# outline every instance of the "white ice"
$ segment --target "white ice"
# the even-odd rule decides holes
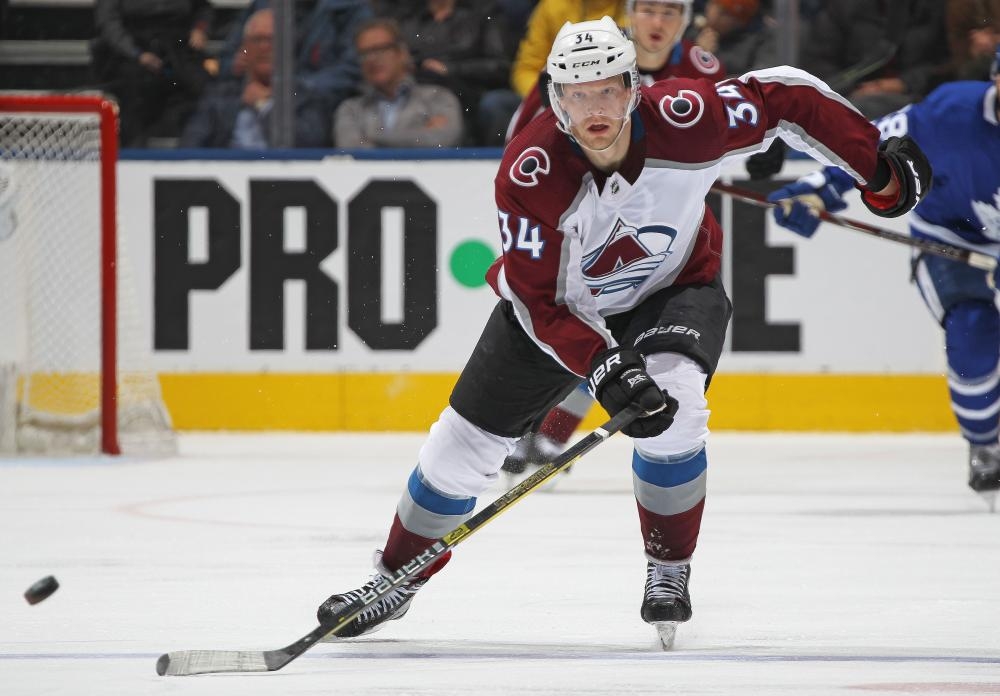
[[[408,616],[367,639],[318,646],[276,673],[158,678],[154,666],[158,654],[181,649],[277,649],[313,629],[315,606],[330,593],[357,587],[365,580],[421,441],[419,435],[187,435],[180,456],[170,459],[0,460],[0,695],[282,694],[463,694],[727,694],[1000,694],[1000,521],[965,484],[966,448],[957,436],[853,436],[720,434],[710,444],[709,496],[692,578],[694,619],[680,628],[674,652],[658,651],[653,630],[639,619],[644,565],[630,480],[630,441],[618,435],[581,460],[552,493],[535,492],[460,545],[450,566],[423,589]],[[20,595],[32,582],[51,573],[63,585],[51,598],[30,607]]]

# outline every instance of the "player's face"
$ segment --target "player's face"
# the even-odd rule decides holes
[[[592,149],[601,149],[614,142],[622,127],[631,94],[629,88],[625,86],[624,76],[620,75],[586,83],[562,85],[559,102],[570,118],[570,126],[573,136],[583,145]]]
[[[647,52],[656,53],[670,49],[681,37],[679,36],[684,16],[684,8],[682,4],[647,0],[637,0],[631,18],[632,36],[636,43]]]

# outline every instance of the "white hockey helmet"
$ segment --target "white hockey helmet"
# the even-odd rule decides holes
[[[630,91],[630,97],[624,115],[626,121],[638,102],[638,87],[639,83],[635,47],[610,17],[606,16],[599,20],[592,20],[576,23],[566,22],[557,34],[547,61],[547,70],[551,78],[548,87],[551,105],[559,120],[562,130],[569,132],[570,118],[560,103],[562,85],[585,83],[622,75],[625,85]]]

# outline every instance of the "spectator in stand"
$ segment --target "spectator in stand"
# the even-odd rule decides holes
[[[523,98],[536,84],[540,74],[545,67],[545,62],[552,44],[558,32],[567,21],[575,23],[586,20],[596,20],[606,15],[612,17],[620,27],[626,24],[626,0],[539,0],[528,21],[527,31],[519,46],[512,70],[511,83],[519,98]]]
[[[392,147],[397,148],[420,147],[457,147],[462,139],[462,115],[460,103],[455,95],[442,86],[417,84],[412,75],[412,59],[397,22],[389,18],[376,18],[363,23],[356,36],[355,43],[364,81],[362,95],[345,100],[338,109],[334,121],[334,142],[337,147],[350,148]]]
[[[327,111],[327,121],[341,102],[347,97],[355,95],[360,81],[360,71],[354,47],[353,38],[359,26],[373,15],[367,0],[295,0],[295,43],[293,51],[296,94],[323,103]],[[221,78],[242,78],[246,65],[242,50],[244,27],[249,17],[259,10],[270,7],[270,0],[252,0],[230,31],[219,57]]]
[[[403,37],[410,49],[414,61],[416,82],[442,85],[457,96],[463,108],[467,141],[480,142],[488,141],[491,130],[503,131],[513,109],[507,110],[500,99],[494,96],[484,100],[484,96],[493,90],[507,90],[511,66],[502,20],[491,2],[470,3],[453,0],[424,0],[420,7],[400,22]],[[476,137],[481,116],[484,124],[483,132]]]
[[[244,42],[240,53],[244,77],[240,80],[231,79],[215,82],[203,95],[194,114],[187,124],[180,141],[180,147],[255,149],[266,149],[270,147],[271,128],[274,19],[271,9],[261,9],[254,13],[244,25]],[[306,94],[295,95],[295,147],[314,147],[329,146],[329,128],[322,103]]]
[[[945,2],[938,0],[839,0],[827,4],[809,23],[801,54],[802,68],[825,80],[833,89],[846,95],[868,119],[878,118],[924,97],[948,75],[949,59],[945,27]]]
[[[776,43],[773,22],[761,12],[759,0],[709,0],[705,7],[704,23],[694,40],[702,49],[716,55],[726,68],[727,76],[738,76],[755,69],[774,67],[777,63]]]
[[[176,137],[211,77],[202,65],[207,57],[204,52],[213,11],[207,0],[96,0],[95,17],[97,36],[91,45],[93,70],[105,89],[115,95],[119,103],[121,126],[121,142],[124,147],[145,147],[150,136]]]
[[[996,48],[1000,41],[1000,0],[947,0],[946,24],[952,60],[952,77],[958,80],[982,80],[987,79]]]

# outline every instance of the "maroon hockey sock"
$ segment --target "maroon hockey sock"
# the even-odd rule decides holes
[[[694,507],[682,513],[670,515],[659,515],[643,508],[641,504],[637,504],[645,552],[648,557],[664,561],[675,561],[687,559],[693,555],[699,534],[704,506],[704,497]]]
[[[549,412],[539,428],[538,432],[553,441],[560,444],[565,444],[570,438],[579,425],[582,420],[582,416],[579,416],[566,411],[557,406]]]
[[[393,571],[397,570],[409,561],[434,544],[437,540],[423,537],[412,533],[405,529],[400,520],[398,515],[395,515],[383,553],[382,562],[386,569]],[[451,558],[451,551],[449,551],[417,576],[422,578],[429,578],[443,568]]]

